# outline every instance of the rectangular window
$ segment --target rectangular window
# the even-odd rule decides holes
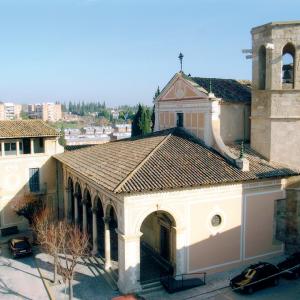
[[[34,139],[34,153],[44,153],[44,142],[43,138],[37,138],[39,139]]]
[[[5,143],[5,147],[4,145],[5,151],[5,155],[16,155],[16,142],[13,142],[9,143]]]
[[[29,187],[31,192],[38,192],[40,191],[39,176],[39,168],[30,168],[29,171]]]
[[[10,151],[10,143],[5,143],[5,149],[6,153],[8,151]]]
[[[183,113],[177,113],[177,127],[183,127],[183,122],[184,124],[183,117]]]

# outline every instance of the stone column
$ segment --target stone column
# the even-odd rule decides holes
[[[95,208],[92,209],[93,217],[93,231],[92,229],[93,235],[93,247],[92,254],[95,255],[98,253],[98,239],[97,222],[97,209]]]
[[[69,202],[69,189],[70,188],[66,187],[64,189],[64,215],[65,221],[69,222],[70,220],[70,216],[69,209],[70,211]]]
[[[19,156],[20,156],[20,142],[18,141],[16,141],[16,155]]]
[[[1,156],[4,157],[5,155],[5,143],[3,142],[1,142]]]
[[[30,153],[33,154],[34,154],[34,140],[32,139],[30,139]]]
[[[128,293],[137,292],[141,290],[140,281],[140,241],[141,233],[137,236],[126,236],[119,232],[118,232],[118,272],[119,270],[118,286],[119,290],[123,293]]]
[[[87,232],[87,210],[86,206],[87,202],[85,199],[82,202],[82,208],[83,216],[82,216],[83,218],[82,223],[83,221],[82,225],[83,223],[83,228],[82,228],[84,232]]]
[[[75,192],[74,197],[74,216],[75,224],[78,225],[78,196]]]
[[[108,270],[111,266],[111,251],[110,236],[110,232],[109,223],[110,219],[108,218],[103,218],[104,224],[104,231],[105,249],[104,253],[105,259],[105,269]]]

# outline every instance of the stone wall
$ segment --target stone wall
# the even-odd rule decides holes
[[[293,177],[287,180],[286,189],[286,198],[277,201],[276,210],[276,238],[281,241],[285,243],[285,249],[287,253],[293,253],[300,250],[300,177]]]

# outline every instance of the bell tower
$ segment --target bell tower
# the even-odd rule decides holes
[[[251,118],[251,147],[258,152],[271,161],[282,163],[290,166],[300,168],[300,21],[293,21],[289,22],[272,22],[252,29],[252,91]]]

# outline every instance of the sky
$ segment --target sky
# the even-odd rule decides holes
[[[5,102],[30,103],[49,101],[104,101],[112,107],[124,104],[134,105],[140,102],[150,105],[157,86],[163,87],[180,68],[178,56],[181,51],[184,55],[183,64],[184,72],[193,76],[244,79],[251,79],[251,60],[247,60],[240,50],[251,48],[250,28],[273,21],[300,20],[300,0],[254,0],[250,1],[236,0],[58,0],[0,0],[0,100]]]

